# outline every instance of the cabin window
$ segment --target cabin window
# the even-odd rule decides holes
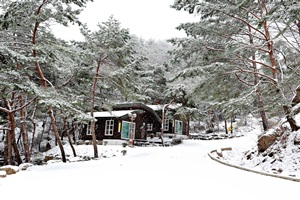
[[[122,121],[121,137],[121,139],[129,139],[131,131],[133,134],[133,140],[135,137],[135,123],[133,123],[126,121]]]
[[[105,135],[108,136],[112,136],[113,134],[114,124],[114,120],[106,120],[105,127]]]
[[[165,119],[164,122],[163,126],[164,130],[165,131],[169,131],[169,119]]]
[[[152,123],[148,123],[147,126],[147,131],[152,131],[153,129],[153,124]]]
[[[87,124],[86,135],[92,135],[91,128],[90,127],[91,125],[89,124],[91,123]]]
[[[182,134],[182,121],[178,120],[175,120],[175,125],[174,130],[175,134]]]

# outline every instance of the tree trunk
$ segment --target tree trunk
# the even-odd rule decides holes
[[[66,119],[63,115],[62,118],[63,116],[64,126],[64,131],[66,132],[68,139],[70,145],[74,156],[75,158],[77,156],[76,153],[74,146],[73,146],[69,131]]]
[[[17,163],[20,164],[22,163],[22,160],[18,149],[16,144],[15,137],[15,131],[16,125],[15,120],[15,116],[14,116],[16,111],[11,111],[11,107],[12,109],[14,107],[13,103],[15,99],[15,94],[14,90],[11,94],[11,99],[10,103],[6,98],[3,99],[5,106],[8,111],[6,111],[8,122],[8,129],[6,137],[7,143],[6,141],[7,147],[7,163],[11,165],[14,165],[13,155],[13,151],[14,149],[15,157],[17,159]]]
[[[28,143],[28,139],[26,129],[26,119],[23,107],[20,111],[21,125],[21,134],[23,142],[24,149],[25,161],[25,162],[29,162],[30,161],[30,157]],[[20,96],[18,97],[22,108],[22,95],[18,95]]]
[[[5,136],[6,134],[6,138],[4,142],[4,165],[8,165],[9,164],[8,160],[9,161],[8,153],[9,155],[8,150],[8,145],[9,147],[8,142],[9,141],[8,137],[9,139],[8,135],[8,131],[7,129]]]
[[[262,123],[264,131],[267,131],[268,129],[268,123],[266,115],[264,108],[264,104],[261,96],[261,91],[258,85],[256,91],[256,92],[259,110],[262,121]]]
[[[54,134],[60,149],[63,163],[64,162],[66,162],[66,159],[64,149],[60,139],[59,136],[55,122],[55,118],[53,114],[53,111],[51,106],[48,106],[48,113],[51,120],[51,123]],[[37,58],[37,50],[35,49],[36,43],[36,38],[38,30],[39,25],[40,23],[37,18],[34,28],[33,32],[32,43],[34,46],[33,52],[33,56],[36,60]],[[35,64],[38,76],[39,76],[42,83],[42,85],[46,90],[47,86],[47,83],[40,66],[38,61],[36,61]],[[42,8],[46,2],[46,0],[44,0],[40,6],[38,8],[35,14],[38,16],[40,13]]]
[[[95,93],[97,82],[98,76],[99,78],[100,67],[103,61],[102,54],[100,53],[97,64],[96,73],[94,78],[92,87],[91,92],[91,102],[90,113],[92,120],[91,119],[91,124],[90,129],[92,134],[92,138],[94,151],[94,158],[98,158],[98,153],[96,137],[95,130],[95,126],[94,111],[94,107]]]
[[[298,131],[300,128],[297,124],[295,120],[294,120],[292,116],[290,116],[290,108],[287,106],[283,106],[283,108],[285,112],[286,117],[288,122],[289,123],[292,130],[293,131]]]
[[[55,135],[55,137],[59,146],[61,153],[63,163],[64,162],[66,162],[66,158],[65,153],[63,146],[59,137],[59,132],[58,134],[57,128],[55,122],[55,120],[51,106],[49,106],[48,109],[51,120],[51,123],[53,131]]]
[[[9,133],[10,134],[6,136],[9,138],[8,143],[9,147],[10,146],[8,150],[8,158],[9,164],[14,165],[14,162],[12,156],[12,150],[14,150],[14,154],[17,162],[19,165],[23,162],[22,161],[16,142],[15,137],[15,130],[16,126],[14,117],[14,113],[9,113],[8,119],[9,121],[9,126],[10,130],[8,131]]]
[[[12,132],[11,134],[12,130],[11,132],[12,126],[10,120],[8,122],[8,129],[9,129],[6,134],[6,142],[5,142],[7,145],[7,158],[6,163],[12,165],[13,165],[12,152],[12,143],[11,139],[13,138],[11,136]]]
[[[265,39],[268,50],[269,57],[271,65],[272,69],[271,67],[272,75],[274,80],[277,80],[277,76],[276,61],[274,56],[273,45],[272,41],[270,37],[269,26],[267,24],[267,20],[264,20],[262,23],[265,33]],[[261,0],[260,4],[261,8],[261,13],[262,17],[264,12],[265,16],[268,16],[269,12],[265,2],[264,0]],[[275,85],[277,86],[278,84],[276,81]]]
[[[94,98],[95,92],[94,90],[96,86],[96,79],[94,79],[93,87],[91,88],[93,88],[91,94],[91,110],[90,108],[91,116],[91,123],[90,128],[92,135],[93,146],[94,152],[94,158],[98,158],[98,153],[96,141],[95,128],[94,110]]]
[[[226,136],[228,134],[228,130],[226,117],[224,120],[225,126],[225,130]]]
[[[233,131],[233,126],[234,116],[234,112],[232,112],[230,124],[231,129],[230,127],[230,132],[232,135]]]
[[[35,105],[32,115],[30,119],[33,125],[33,129],[32,136],[31,144],[29,153],[29,157],[31,157],[33,149],[34,143],[34,139],[36,131],[36,127],[35,116],[38,105],[38,100],[36,99]]]
[[[31,119],[33,126],[33,131],[32,136],[30,149],[29,153],[30,157],[31,157],[33,150],[34,143],[34,139],[36,131],[36,124],[34,120],[35,119]]]
[[[256,88],[255,93],[256,91],[256,97],[259,110],[262,121],[262,123],[264,131],[267,131],[268,129],[268,122],[266,114],[264,107],[264,103],[262,97],[262,92],[260,88],[259,82],[259,78],[257,74],[258,71],[256,62],[252,62],[253,71],[255,72],[254,75],[254,84]],[[251,34],[249,34],[250,42],[251,45],[255,44],[254,43],[253,39],[253,35]],[[252,60],[256,61],[256,57],[254,53],[252,56]],[[251,27],[248,26],[249,32],[251,33]]]

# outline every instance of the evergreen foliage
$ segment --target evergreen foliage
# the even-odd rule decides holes
[[[0,2],[0,129],[5,132],[6,152],[2,152],[6,163],[16,164],[22,161],[22,155],[28,161],[28,156],[38,150],[33,147],[35,139],[40,141],[44,132],[54,133],[57,126],[61,138],[66,131],[67,122],[78,125],[91,121],[91,116],[85,114],[91,110],[91,93],[94,92],[95,101],[92,107],[108,110],[113,103],[138,101],[150,104],[159,104],[178,103],[182,105],[178,112],[184,117],[197,120],[205,120],[212,113],[222,113],[222,117],[227,119],[235,112],[249,112],[260,113],[263,120],[263,111],[269,117],[283,114],[282,106],[290,106],[295,89],[299,84],[300,44],[299,37],[300,27],[299,10],[300,4],[297,0],[285,1],[260,1],[248,0],[244,1],[202,0],[175,0],[172,9],[184,10],[198,17],[199,21],[180,24],[176,29],[185,31],[187,38],[175,38],[167,41],[144,40],[130,34],[129,30],[122,27],[119,21],[112,16],[105,22],[99,24],[96,31],[89,30],[86,25],[81,23],[78,16],[89,0],[34,0],[20,1],[8,0]],[[51,26],[56,23],[66,26],[73,24],[80,25],[85,41],[66,41],[59,39],[52,33]],[[48,125],[39,136],[34,135],[38,122],[48,123],[50,117],[52,128]],[[22,136],[23,148],[17,145],[16,136]],[[56,135],[56,141],[61,140]],[[71,125],[74,133],[75,126]]]
[[[218,105],[222,105],[222,110],[236,110],[240,107],[247,108],[252,111],[252,105],[258,105],[255,96],[259,95],[261,103],[265,102],[266,106],[259,108],[261,113],[264,110],[274,114],[279,112],[283,113],[282,106],[291,104],[289,100],[293,95],[293,91],[289,89],[298,85],[295,81],[296,77],[294,72],[299,68],[291,65],[296,59],[285,59],[289,56],[293,56],[293,53],[287,52],[289,44],[283,41],[284,37],[283,33],[288,34],[279,28],[284,24],[291,28],[288,20],[296,20],[291,3],[274,1],[269,2],[261,1],[226,1],[216,0],[190,1],[176,0],[171,7],[178,10],[184,10],[199,17],[198,22],[180,24],[177,28],[186,32],[187,38],[180,39],[176,38],[169,41],[178,47],[173,52],[173,63],[180,63],[183,69],[174,76],[174,79],[184,79],[198,77],[199,81],[196,88],[191,88],[190,97],[198,102],[207,103],[212,106]],[[285,14],[280,16],[276,11],[281,9],[285,6],[290,14]],[[279,20],[285,18],[285,21]],[[290,29],[289,33],[293,34]]]

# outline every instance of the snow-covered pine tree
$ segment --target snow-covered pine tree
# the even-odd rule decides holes
[[[52,128],[62,153],[62,161],[66,161],[63,148],[60,140],[55,120],[53,108],[60,107],[64,107],[69,102],[64,93],[60,93],[55,87],[60,88],[67,83],[74,73],[74,67],[78,64],[78,60],[74,59],[74,53],[68,45],[62,41],[56,39],[51,33],[50,24],[54,22],[66,25],[73,23],[81,24],[77,17],[81,10],[72,9],[77,6],[82,7],[89,1],[85,0],[60,1],[52,0],[44,0],[42,1],[6,1],[2,3],[1,25],[2,29],[1,34],[5,34],[5,39],[2,43],[1,53],[5,58],[13,60],[14,64],[9,67],[16,67],[17,71],[25,78],[20,79],[23,84],[24,80],[28,80],[26,87],[22,87],[24,94],[29,95],[28,91],[33,91],[34,95],[39,99],[39,103],[45,105],[48,110],[49,116],[52,121]],[[9,73],[9,68],[4,69]],[[27,87],[27,90],[23,89]]]
[[[175,58],[185,62],[188,69],[184,71],[190,73],[193,71],[200,76],[204,77],[204,70],[208,73],[210,69],[218,64],[218,69],[228,76],[234,76],[241,82],[249,86],[247,90],[256,91],[258,104],[264,102],[268,104],[267,107],[275,108],[286,103],[286,96],[291,94],[284,94],[285,89],[282,84],[282,75],[290,72],[281,68],[277,61],[279,54],[275,49],[277,40],[272,40],[276,35],[276,29],[273,29],[273,22],[267,17],[273,4],[268,4],[264,1],[232,1],[210,0],[186,2],[186,1],[177,0],[172,7],[179,10],[183,10],[199,15],[199,22],[182,24],[177,28],[184,30],[189,38],[185,39],[177,39],[171,40],[174,44],[180,47],[174,52]],[[262,116],[267,106],[260,105],[260,111],[265,131],[268,127],[266,117]]]
[[[134,85],[133,78],[128,72],[135,68],[139,63],[134,56],[135,53],[132,45],[130,42],[130,38],[129,30],[121,27],[120,22],[112,16],[106,21],[98,25],[98,30],[92,32],[85,26],[80,30],[85,37],[85,41],[80,45],[86,49],[89,61],[89,65],[94,66],[91,92],[90,99],[91,127],[90,127],[93,139],[94,153],[94,158],[98,157],[96,142],[95,127],[95,123],[93,115],[94,112],[95,102],[99,105],[108,103],[103,101],[102,102],[96,101],[97,87],[98,89],[97,83],[101,81],[101,85],[106,84],[113,90],[117,89],[122,95],[127,96],[132,86]]]

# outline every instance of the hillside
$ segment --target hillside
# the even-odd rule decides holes
[[[257,142],[253,144],[246,148],[234,148],[230,151],[224,151],[222,159],[227,162],[238,165],[248,168],[260,171],[287,176],[293,177],[300,178],[300,142],[300,130],[292,132],[290,130],[286,123],[284,124],[279,124],[284,126],[287,130],[279,137],[275,141],[272,145],[263,152],[259,151],[258,147]],[[300,113],[294,117],[298,125],[300,125]],[[260,134],[258,134],[256,140],[259,138]]]

